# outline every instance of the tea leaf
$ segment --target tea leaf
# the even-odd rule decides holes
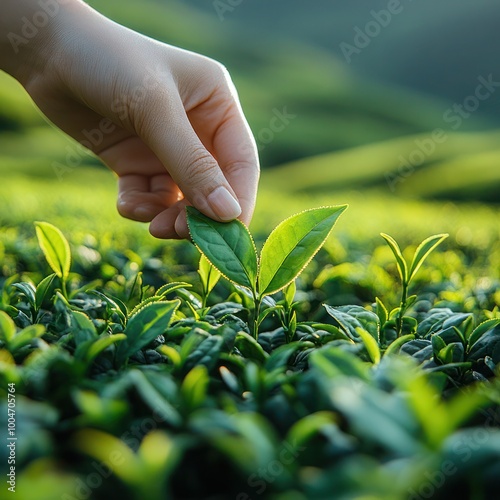
[[[376,313],[379,318],[380,324],[382,328],[387,321],[388,319],[388,313],[387,309],[381,300],[377,297],[376,298]]]
[[[71,254],[69,245],[66,239],[60,230],[51,224],[46,222],[35,222],[37,236],[40,248],[41,248],[49,265],[59,278],[66,280],[69,274],[71,261]]]
[[[127,338],[125,334],[117,334],[101,337],[90,346],[85,355],[85,361],[89,366],[97,356],[108,347],[113,344],[117,342],[121,341]]]
[[[205,400],[208,387],[210,380],[206,367],[202,365],[198,365],[188,372],[181,386],[181,393],[188,411],[191,411],[203,405]]]
[[[384,238],[391,249],[396,259],[398,271],[400,275],[401,279],[403,283],[408,283],[408,267],[400,248],[397,242],[390,236],[382,232],[381,235]]]
[[[211,264],[204,254],[201,254],[199,264],[198,274],[199,274],[202,284],[204,292],[207,296],[211,292],[221,277],[221,273]]]
[[[278,225],[273,231],[265,243],[261,253],[258,282],[260,296],[274,293],[282,289],[292,282],[303,270],[322,246],[333,228],[337,219],[347,207],[347,205],[326,207],[308,210],[290,217]]]
[[[416,251],[411,265],[409,270],[408,281],[410,281],[415,275],[424,261],[433,250],[443,241],[450,235],[447,234],[439,234],[430,237],[423,241],[419,246]]]
[[[117,361],[120,365],[129,357],[144,347],[166,330],[176,310],[180,304],[179,300],[152,303],[146,306],[130,319],[124,332],[127,338],[120,343],[117,349]]]
[[[0,311],[0,339],[8,344],[16,334],[16,327],[14,322],[8,314],[3,311]]]
[[[405,344],[415,339],[415,335],[413,334],[409,334],[400,337],[393,341],[386,350],[383,356],[387,356],[391,354],[399,352],[400,348]]]
[[[368,332],[362,328],[356,328],[356,331],[360,337],[371,360],[375,364],[379,364],[381,357],[380,349],[377,342],[373,336]]]
[[[30,325],[25,328],[16,334],[16,336],[10,341],[9,345],[9,349],[13,352],[22,347],[31,343],[35,339],[41,337],[45,332],[45,326],[38,324]]]
[[[236,220],[226,223],[217,222],[207,217],[192,207],[186,207],[189,230],[193,241],[200,251],[221,274],[229,280],[255,291],[257,272],[257,252],[252,238],[246,226],[240,221]]]
[[[485,321],[478,325],[472,332],[468,340],[468,345],[469,351],[473,345],[485,334],[490,330],[500,324],[500,319],[491,319],[486,321]]]

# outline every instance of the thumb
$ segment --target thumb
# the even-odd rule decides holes
[[[148,106],[144,106],[142,111],[147,114],[143,118],[141,138],[154,152],[182,192],[187,201],[207,216],[216,220],[229,221],[238,217],[243,212],[235,193],[212,154],[204,146],[191,125],[181,101],[178,97],[174,102],[164,102],[159,105],[157,98]]]

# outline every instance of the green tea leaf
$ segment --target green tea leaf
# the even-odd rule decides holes
[[[71,261],[71,254],[69,245],[66,239],[60,230],[51,224],[46,222],[35,222],[37,236],[40,248],[41,248],[49,265],[59,278],[66,280],[69,274]]]
[[[26,298],[32,307],[35,307],[35,292],[36,290],[33,284],[29,282],[20,282],[18,283],[13,283],[12,287],[20,291]]]
[[[500,324],[500,319],[492,319],[485,321],[480,324],[473,330],[468,339],[468,349],[470,350],[473,345],[485,334],[490,330]]]
[[[16,327],[14,322],[10,316],[6,313],[4,311],[0,311],[0,340],[1,340],[8,344],[16,334]]]
[[[244,357],[262,363],[268,358],[268,354],[264,351],[260,344],[250,335],[245,332],[241,331],[236,335],[235,345]]]
[[[379,364],[381,357],[380,349],[374,337],[368,332],[362,328],[356,328],[356,331],[361,338],[371,361],[375,364]]]
[[[278,225],[273,231],[265,243],[261,253],[258,280],[259,294],[262,296],[274,293],[289,285],[303,270],[322,246],[333,228],[338,218],[348,206],[341,205],[308,210],[290,217]]]
[[[390,236],[382,232],[381,235],[384,238],[391,249],[396,259],[398,271],[400,275],[401,279],[403,283],[408,283],[408,267],[405,259],[404,258],[400,248],[397,242]]]
[[[221,274],[229,280],[255,291],[257,275],[257,252],[252,238],[246,226],[240,221],[236,220],[226,223],[217,222],[207,217],[194,208],[187,206],[187,218],[190,234],[194,242],[200,251]]]
[[[289,309],[292,305],[295,297],[296,291],[296,283],[294,279],[284,290],[283,293],[284,293],[285,301]]]
[[[38,311],[46,301],[50,292],[55,290],[54,281],[56,277],[55,273],[44,278],[38,285],[36,289],[35,296],[35,306]]]
[[[18,349],[31,343],[35,339],[41,337],[45,332],[45,326],[38,324],[34,324],[36,325],[31,325],[18,332],[14,338],[10,341],[9,345],[9,349],[14,352]]]
[[[181,386],[181,393],[188,411],[189,412],[204,404],[208,387],[210,380],[206,367],[202,365],[198,365],[191,370],[186,376]]]
[[[185,289],[192,288],[192,285],[188,283],[184,282],[172,282],[166,284],[162,286],[156,291],[155,296],[157,296],[163,298],[169,294],[175,292],[173,291],[179,290],[185,288]]]
[[[117,361],[120,365],[132,355],[147,345],[158,336],[164,333],[170,322],[176,310],[180,304],[179,300],[174,301],[156,302],[146,306],[130,319],[124,332],[127,338],[118,345],[116,357]]]
[[[202,254],[201,254],[199,263],[199,267],[198,271],[204,292],[207,296],[211,292],[219,280],[221,276],[221,274],[215,267],[211,265],[208,259]]]
[[[216,335],[212,335],[204,340],[193,349],[184,361],[184,369],[187,371],[193,368],[194,366],[203,365],[209,370],[214,368],[221,354],[224,343],[224,339],[220,336]]]
[[[377,305],[376,309],[376,313],[379,318],[380,324],[382,328],[387,321],[388,319],[388,313],[387,309],[381,300],[377,297],[376,298],[376,305]]]
[[[443,241],[450,235],[447,234],[439,234],[430,237],[424,240],[419,246],[416,251],[411,265],[409,270],[408,281],[411,281],[417,272],[424,261],[433,250]]]
[[[120,341],[124,340],[127,338],[125,334],[117,334],[113,335],[105,336],[100,338],[91,345],[85,355],[85,361],[89,366],[97,356],[108,347],[113,344]]]
[[[379,318],[375,313],[357,305],[333,307],[326,304],[323,304],[327,312],[339,325],[342,330],[352,339],[357,339],[358,335],[357,328],[361,328],[367,331],[374,339],[378,343],[380,339]]]
[[[383,356],[387,356],[400,351],[398,350],[405,344],[415,339],[415,335],[413,334],[407,334],[409,335],[404,335],[398,338],[392,342],[386,350]]]
[[[333,412],[327,411],[318,411],[318,412],[310,414],[295,422],[288,432],[286,442],[290,442],[295,443],[300,446],[306,445],[308,441],[317,435],[321,435],[326,429],[333,426],[335,427],[339,419],[337,415]]]

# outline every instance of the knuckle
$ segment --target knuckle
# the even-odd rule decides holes
[[[214,158],[205,150],[196,150],[193,154],[189,162],[188,173],[193,185],[201,187],[212,184],[216,181],[217,171],[218,168]]]

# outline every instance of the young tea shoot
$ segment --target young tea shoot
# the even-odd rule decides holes
[[[187,220],[192,239],[199,250],[219,273],[233,283],[249,290],[253,298],[254,305],[252,327],[254,337],[258,336],[260,306],[264,297],[276,293],[291,284],[303,270],[323,245],[331,232],[337,220],[347,207],[346,205],[310,209],[292,216],[279,224],[270,234],[259,255],[252,237],[246,226],[239,220],[223,223],[212,220],[192,207],[187,207]]]
[[[392,237],[382,232],[381,235],[385,240],[389,246],[395,257],[398,271],[402,284],[402,294],[399,308],[393,311],[391,315],[396,314],[396,330],[398,338],[402,335],[403,327],[403,322],[406,312],[410,306],[414,303],[416,296],[408,296],[409,285],[425,260],[436,247],[450,235],[446,234],[440,234],[431,236],[423,241],[417,248],[413,257],[411,264],[406,261],[398,244]]]

